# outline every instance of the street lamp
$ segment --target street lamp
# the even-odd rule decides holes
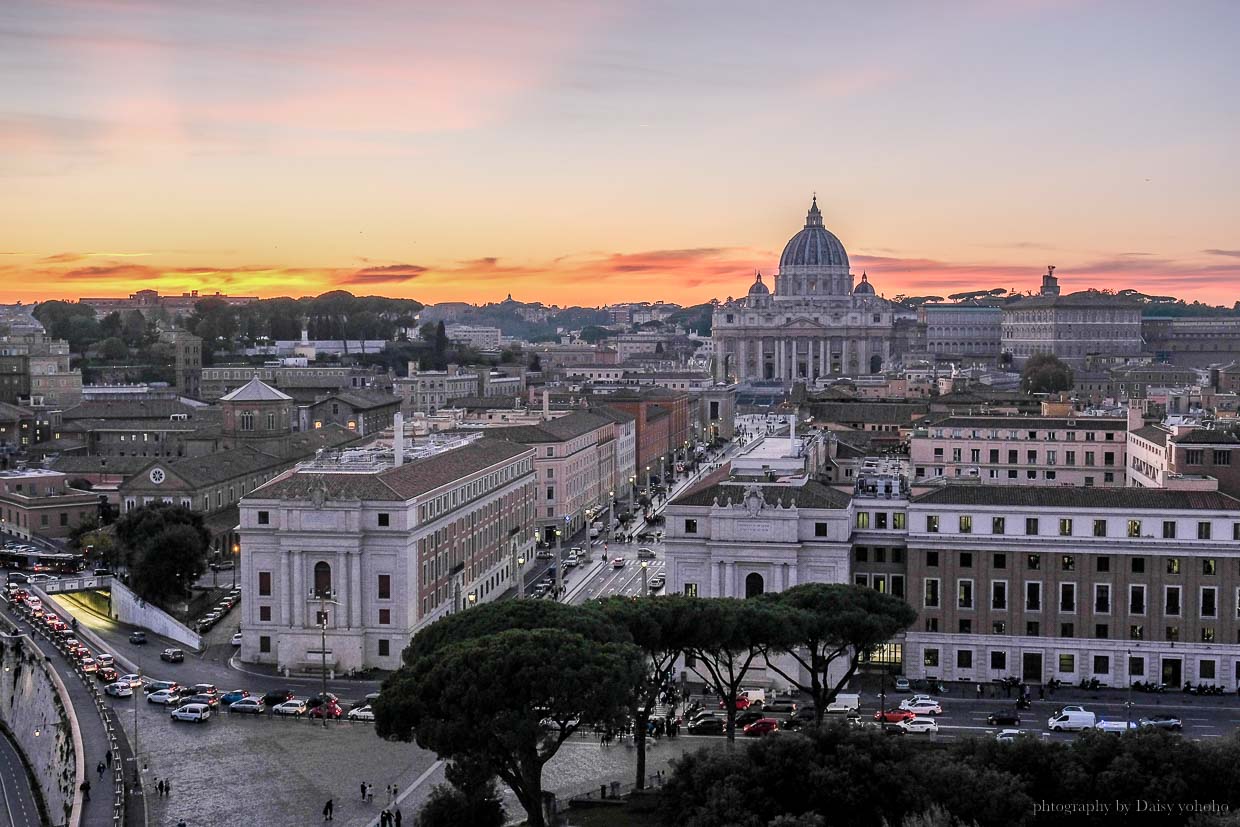
[[[603,543],[604,559],[607,559],[608,542],[614,529],[615,522],[614,518],[615,492],[610,490],[608,491],[608,514],[607,527],[603,535]]]
[[[640,563],[641,575],[641,593],[643,597],[649,597],[648,582],[648,561],[644,560]]]
[[[559,595],[563,587],[563,569],[561,564],[562,556],[562,540],[563,532],[558,526],[555,530],[556,545],[555,543],[554,567],[555,589],[555,599],[559,600]],[[565,525],[567,526],[570,516],[565,516]]]
[[[1125,708],[1126,712],[1126,730],[1131,729],[1132,723],[1132,707],[1131,692],[1132,688],[1131,675],[1129,673],[1127,682]],[[1131,655],[1131,649],[1126,649],[1127,660],[1124,666],[1124,670],[1130,673]]]
[[[239,540],[235,540],[232,545],[233,561],[233,588],[236,588],[237,569],[239,565],[239,559],[240,545]]]
[[[336,591],[329,589],[312,589],[309,598],[319,600],[320,608],[318,620],[321,632],[321,686],[320,705],[326,705],[327,699],[326,631],[328,626],[327,604],[340,605],[335,599]],[[327,710],[323,709],[323,727],[327,729]]]
[[[523,567],[526,561],[524,556],[522,555],[517,557],[517,579],[518,599],[523,599],[525,596],[525,581],[523,571]]]

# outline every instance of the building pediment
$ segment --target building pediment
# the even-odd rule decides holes
[[[794,317],[790,320],[779,326],[779,330],[792,333],[801,332],[813,332],[817,333],[827,330],[826,326],[814,320],[804,316]]]

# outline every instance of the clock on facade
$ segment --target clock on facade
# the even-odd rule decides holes
[[[150,471],[149,476],[150,481],[155,484],[160,484],[165,480],[166,476],[165,472],[160,468],[156,467]]]

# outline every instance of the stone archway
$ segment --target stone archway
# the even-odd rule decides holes
[[[876,354],[870,357],[870,373],[875,374],[881,372],[883,361],[881,355]]]
[[[764,593],[764,579],[761,574],[754,572],[746,576],[745,583],[745,597],[750,598],[758,596]]]

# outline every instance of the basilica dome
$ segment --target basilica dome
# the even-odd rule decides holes
[[[780,261],[780,273],[796,272],[796,268],[842,268],[843,272],[848,272],[849,262],[845,248],[838,238],[824,227],[821,212],[817,206],[815,197],[809,210],[804,228],[790,239],[784,249]]]
[[[770,293],[769,288],[763,283],[761,273],[757,273],[755,281],[748,291],[748,295],[765,295]]]
[[[875,295],[875,291],[872,285],[868,281],[868,275],[864,272],[861,280],[855,287],[853,291],[854,295]]]

